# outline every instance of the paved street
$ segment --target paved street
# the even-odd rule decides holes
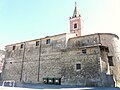
[[[120,88],[116,88],[102,87],[84,87],[76,86],[72,86],[58,85],[52,85],[38,84],[24,84],[26,85],[22,85],[17,87],[4,87],[0,86],[0,90],[54,90],[52,89],[56,90],[58,89],[67,90],[120,90]]]
[[[120,90],[119,88],[102,88],[94,87],[96,88],[92,87],[81,87],[77,88],[58,88],[62,90]],[[28,88],[14,87],[0,87],[0,90],[53,90],[53,89],[41,89],[42,88],[39,89],[34,89],[36,88],[32,89],[34,88]],[[58,89],[54,89],[55,90],[59,90]]]

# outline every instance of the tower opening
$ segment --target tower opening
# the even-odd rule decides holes
[[[77,28],[77,23],[74,24],[74,29]]]

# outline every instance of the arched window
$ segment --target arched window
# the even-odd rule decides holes
[[[75,23],[74,26],[74,28],[77,28],[77,23]]]

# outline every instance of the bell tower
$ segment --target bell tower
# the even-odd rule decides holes
[[[73,15],[74,16],[70,17],[70,33],[75,33],[77,37],[78,36],[81,36],[81,16],[79,12],[77,7],[77,3],[75,1],[75,6],[74,10]]]

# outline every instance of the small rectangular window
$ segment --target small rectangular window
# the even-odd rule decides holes
[[[15,47],[17,46],[13,46],[13,50],[15,50]]]
[[[36,46],[39,46],[39,41],[36,41]]]
[[[81,68],[81,64],[79,63],[80,64],[76,64],[76,70],[80,70]]]
[[[46,44],[50,44],[50,39],[47,39],[46,42]]]
[[[82,49],[82,53],[86,54],[86,49]]]
[[[113,66],[113,57],[112,56],[108,56],[108,60],[109,66]]]
[[[21,44],[20,48],[22,49],[23,48],[23,44]]]

